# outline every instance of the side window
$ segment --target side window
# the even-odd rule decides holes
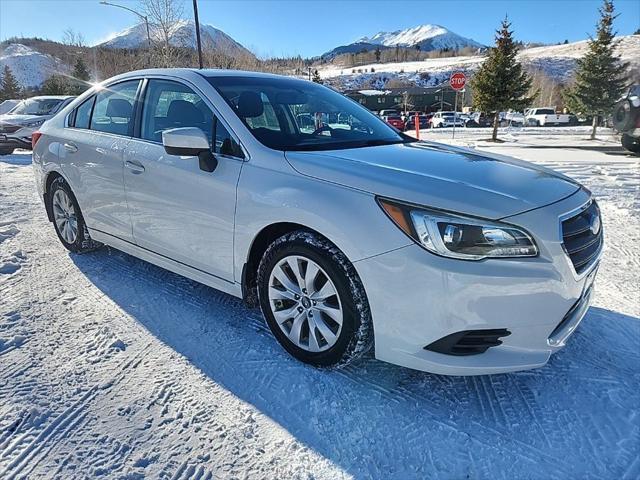
[[[122,135],[130,135],[132,128],[133,108],[136,94],[140,80],[133,80],[119,83],[104,89],[97,94],[89,128],[92,130]]]
[[[214,122],[215,134],[215,140],[214,153],[241,158],[245,158],[240,146],[234,138],[230,134],[223,124],[216,118]]]
[[[198,127],[208,136],[210,144],[212,143],[213,121],[213,113],[197,94],[187,86],[177,82],[151,79],[148,84],[146,91],[142,117],[141,138],[160,143],[162,139],[162,130],[183,127]]]
[[[95,99],[95,96],[91,96],[88,100],[84,101],[81,105],[76,108],[75,118],[74,125],[75,128],[88,129],[90,124],[91,114]]]

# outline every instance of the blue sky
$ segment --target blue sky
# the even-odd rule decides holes
[[[261,56],[301,55],[306,56],[318,55],[336,46],[348,43],[364,35],[371,35],[381,30],[391,31],[427,23],[439,24],[459,34],[486,44],[492,43],[494,30],[506,13],[511,18],[518,40],[552,42],[584,40],[593,29],[598,17],[599,0],[528,0],[392,1],[358,0],[329,1],[325,0],[248,1],[199,0],[200,20],[218,27]],[[136,16],[120,9],[99,5],[98,0],[0,0],[0,39],[15,36],[38,36],[60,41],[65,29],[70,27],[83,33],[88,43],[93,44],[136,22]],[[640,27],[640,0],[618,0],[614,3],[620,15],[615,25],[620,34],[629,34]],[[191,0],[184,0],[184,15],[192,15]],[[136,9],[139,2],[111,0]]]

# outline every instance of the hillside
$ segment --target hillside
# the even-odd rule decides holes
[[[68,73],[71,68],[58,58],[48,54],[42,53],[32,48],[20,43],[10,43],[3,48],[0,52],[0,71],[7,64],[22,87],[39,87],[47,78],[54,74],[61,74]]]
[[[480,66],[484,60],[483,55],[427,59],[422,61],[387,63],[376,63],[352,67],[334,65],[318,68],[320,76],[336,87],[342,89],[373,88],[383,88],[390,80],[395,79],[421,86],[435,86],[447,80],[453,71],[460,70],[472,75]],[[561,82],[568,82],[572,77],[576,59],[584,55],[587,48],[587,40],[563,45],[548,46],[525,49],[518,56],[525,66],[532,70],[538,70],[550,77]],[[640,71],[640,35],[620,36],[617,50],[623,60],[629,62],[632,71]]]

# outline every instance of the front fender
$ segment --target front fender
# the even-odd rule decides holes
[[[301,175],[290,167],[279,170],[267,170],[248,162],[243,168],[238,187],[235,236],[234,260],[237,279],[247,259],[253,241],[262,230],[270,225],[283,222],[299,224],[318,232],[334,243],[353,262],[405,246],[412,243],[386,216],[377,204],[372,194]]]

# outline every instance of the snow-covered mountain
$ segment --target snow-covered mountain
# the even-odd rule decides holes
[[[19,43],[10,43],[0,53],[0,72],[7,64],[22,87],[36,87],[41,85],[46,79],[55,74],[63,74],[69,72],[69,68],[59,59],[49,55],[41,53],[29,47]]]
[[[355,43],[367,43],[392,47],[398,46],[405,47],[414,47],[419,44],[421,50],[425,51],[446,49],[455,50],[469,46],[479,48],[483,46],[479,43],[471,39],[459,35],[439,25],[426,24],[419,26],[392,32],[379,32],[371,37],[363,37]]]
[[[483,45],[469,38],[463,37],[439,25],[427,24],[392,32],[379,32],[370,37],[366,36],[360,38],[351,44],[340,46],[322,55],[323,58],[331,59],[340,54],[360,52],[364,50],[370,51],[378,48],[385,49],[398,47],[405,48],[414,48],[419,47],[421,51],[448,50],[457,50],[467,47],[482,48]]]
[[[200,30],[203,46],[231,55],[244,54],[251,54],[246,48],[222,31],[212,25],[200,23]],[[143,48],[147,46],[147,31],[144,23],[139,23],[113,35],[107,40],[96,45],[100,47],[130,49]],[[191,20],[181,20],[176,23],[171,32],[171,44],[178,47],[187,47],[196,48],[195,22]],[[158,41],[162,37],[160,30],[150,24],[150,34],[152,41]]]

